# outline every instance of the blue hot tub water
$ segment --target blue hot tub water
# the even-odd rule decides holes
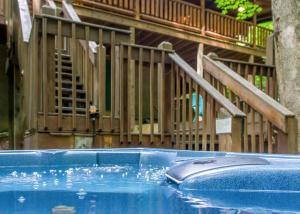
[[[293,213],[300,212],[300,158],[295,156],[247,155],[228,153],[198,152],[169,150],[138,149],[117,149],[119,150],[61,151],[40,151],[0,152],[0,213],[18,213],[22,214],[43,213],[50,213],[60,206],[65,206],[74,213],[84,214],[107,213],[156,213]],[[200,161],[208,158],[223,157],[253,157],[256,156],[268,161],[269,165],[243,166],[238,166],[221,168],[205,171],[188,178],[178,185],[166,179],[165,173],[174,167],[192,160]]]

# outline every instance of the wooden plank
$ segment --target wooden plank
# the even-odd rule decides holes
[[[260,113],[259,116],[259,152],[262,153],[264,152],[264,122],[263,117]]]
[[[181,75],[183,76],[182,81],[182,138],[183,148],[181,149],[185,149],[186,141],[186,111],[187,113],[186,108],[186,74],[184,73]]]
[[[200,90],[199,92],[199,87],[197,84],[196,89],[196,114],[195,118],[196,118],[195,136],[195,150],[198,151],[199,151],[200,147],[199,149],[199,127],[200,129],[199,124],[200,126],[199,117],[199,96]]]
[[[58,66],[58,129],[61,130],[62,130],[62,22],[60,21],[58,21],[58,26],[57,24],[58,29],[57,42],[57,48]]]
[[[161,54],[161,63],[160,67],[161,83],[161,103],[160,101],[161,109],[161,132],[161,143],[164,143],[165,139],[165,122],[164,118],[165,114],[165,107],[164,103],[165,99],[165,65],[165,51],[162,51]]]
[[[131,96],[135,96],[129,92],[133,91],[131,90],[132,84],[132,77],[131,73],[133,72],[132,69],[131,56],[132,52],[132,48],[130,45],[128,48],[128,57],[127,62],[128,70],[127,68],[128,82],[127,80],[128,87],[127,92],[128,90],[127,97],[127,107],[128,105],[127,112],[127,135],[128,135],[127,139],[128,143],[131,143],[132,141],[132,134],[131,136],[132,127],[131,120],[133,116],[132,114],[131,107],[130,109],[132,99]]]
[[[114,131],[113,123],[115,116],[115,81],[116,77],[115,72],[116,74],[115,67],[115,42],[116,44],[115,37],[115,31],[112,31],[111,34],[111,116],[111,130]]]
[[[47,65],[47,35],[46,31],[47,27],[47,19],[44,18],[43,20],[42,27],[42,63],[43,83],[43,110],[44,114],[43,121],[44,125],[43,125],[45,130],[47,129],[48,113],[48,98],[47,93],[48,87],[47,72],[48,74]]]
[[[124,81],[125,83],[124,74],[124,57],[123,59],[124,51],[124,46],[122,45],[120,45],[120,73],[119,71],[120,77],[120,142],[123,143],[124,143],[124,108],[124,101],[125,103],[124,94],[125,89],[124,86]]]
[[[180,82],[181,82],[179,73],[179,69],[177,65],[175,66],[176,76],[176,94],[176,128],[177,132],[176,137],[176,145],[177,149],[180,149],[181,146],[179,145],[181,144],[180,137],[180,131],[181,127],[180,118]]]
[[[171,104],[170,108],[171,114],[171,128],[170,126],[171,140],[172,144],[176,143],[175,142],[174,130],[175,122],[175,66],[173,62],[171,65],[171,90],[170,102]]]
[[[192,80],[193,79],[189,78],[189,149],[191,150],[194,148],[192,147],[193,141],[192,135],[193,129],[193,117],[192,112],[193,114],[192,101],[193,97],[192,96]]]
[[[139,82],[138,86],[139,102],[138,106],[139,108],[139,142],[142,143],[143,129],[142,127],[143,123],[143,48],[140,48],[139,51],[139,67],[138,65]]]
[[[211,96],[210,98],[210,114],[211,112],[210,121],[211,126],[210,129],[210,151],[215,151],[215,147],[216,133],[216,102]]]
[[[105,82],[106,60],[106,53],[105,48],[103,45],[103,30],[101,29],[99,29],[99,35],[98,33],[99,38],[98,55],[98,65],[99,73],[98,71],[99,77],[99,86],[100,84],[99,91],[99,99],[98,97],[99,102],[98,107],[99,105],[99,131],[102,131],[103,129],[103,118],[105,111]]]
[[[154,143],[154,51],[153,49],[149,52],[151,52],[150,57],[150,127],[150,142],[153,143]]]
[[[84,73],[85,85],[84,83],[86,94],[85,98],[86,112],[86,119],[85,121],[86,131],[89,131],[90,127],[90,121],[89,108],[90,104],[89,101],[90,97],[89,92],[90,94],[89,85],[89,67],[88,69],[89,63],[89,49],[87,49],[85,53],[84,64]],[[90,28],[87,26],[86,25],[85,32],[85,46],[88,47],[89,47],[89,40]]]
[[[202,94],[203,100],[203,117],[202,122],[203,120],[202,138],[202,151],[207,151],[207,126],[208,114],[209,110],[208,112],[208,107],[207,92],[203,90],[200,90],[204,93]]]
[[[76,130],[77,118],[76,114],[77,94],[77,85],[76,87],[77,81],[76,82],[77,75],[77,64],[76,60],[78,60],[76,57],[77,49],[76,30],[76,26],[74,23],[72,26],[72,50],[71,54],[72,68],[72,126],[74,131]]]

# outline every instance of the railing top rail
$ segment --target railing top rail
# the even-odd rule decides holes
[[[271,65],[257,63],[253,63],[239,60],[229,59],[226,58],[214,57],[213,56],[211,57],[213,60],[225,62],[229,62],[230,64],[230,62],[235,63],[247,65],[258,66],[269,68],[275,68],[275,66]]]
[[[257,25],[256,27],[262,29],[267,30],[265,31],[273,32],[273,30],[262,26]]]
[[[248,25],[253,25],[253,23],[248,21],[242,20],[237,20],[236,17],[230,16],[229,15],[225,15],[217,11],[216,11],[209,9],[204,9],[208,12],[213,13],[217,15],[221,16],[234,20],[238,22],[245,23],[250,24]]]
[[[193,68],[183,60],[180,56],[175,53],[168,53],[169,57],[185,72],[187,73],[190,78],[191,78],[199,85],[211,96],[221,105],[234,117],[245,117],[245,114],[234,105],[218,91],[205,80],[199,76]]]
[[[28,42],[30,41],[30,37],[32,29],[32,23],[30,15],[30,13],[27,1],[22,0],[18,0],[16,3],[17,8],[15,8],[15,12],[16,10],[19,14],[20,24],[22,35],[23,42],[29,43]]]
[[[134,44],[124,43],[126,42],[121,42],[120,44],[125,46],[129,46],[137,48],[142,48],[150,50],[163,51],[167,52],[174,53],[174,50],[166,49],[158,47],[153,47],[141,45]]]
[[[114,31],[121,34],[125,34],[129,35],[131,33],[130,31],[116,28],[104,26],[103,25],[99,25],[86,22],[81,22],[64,18],[52,16],[50,15],[35,15],[35,18],[39,19],[46,18],[54,20],[61,21],[72,24],[74,23],[74,24],[86,26],[93,28],[97,28],[109,31]]]
[[[194,4],[189,2],[178,0],[169,0],[171,1],[186,5],[199,9],[201,9],[201,6],[197,5]]]
[[[245,102],[257,111],[263,115],[270,121],[283,131],[287,132],[286,123],[286,119],[289,117],[295,117],[295,114],[270,97],[231,69],[221,62],[215,61],[207,56],[203,56],[203,63],[204,69],[212,74],[216,78],[220,81],[236,94],[242,98]]]

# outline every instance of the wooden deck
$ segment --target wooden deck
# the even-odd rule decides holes
[[[260,27],[251,22],[235,20],[235,17],[227,16],[212,10],[207,9],[184,1],[170,0],[165,1],[151,0],[147,1],[143,0],[101,1],[103,0],[76,0],[74,6],[80,17],[90,20],[117,23],[124,26],[133,27],[137,29],[150,31],[165,35],[171,35],[177,38],[181,39],[214,46],[229,50],[257,56],[265,56],[266,41],[267,37],[272,34],[271,30]]]

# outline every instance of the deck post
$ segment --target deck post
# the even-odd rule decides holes
[[[203,62],[202,60],[204,52],[204,45],[203,43],[199,43],[198,45],[197,52],[197,72],[202,78],[203,76]]]
[[[243,118],[237,117],[232,117],[232,124],[231,137],[232,139],[231,152],[242,152],[242,146],[241,148],[242,142],[242,130]],[[229,148],[231,147],[226,147]]]

